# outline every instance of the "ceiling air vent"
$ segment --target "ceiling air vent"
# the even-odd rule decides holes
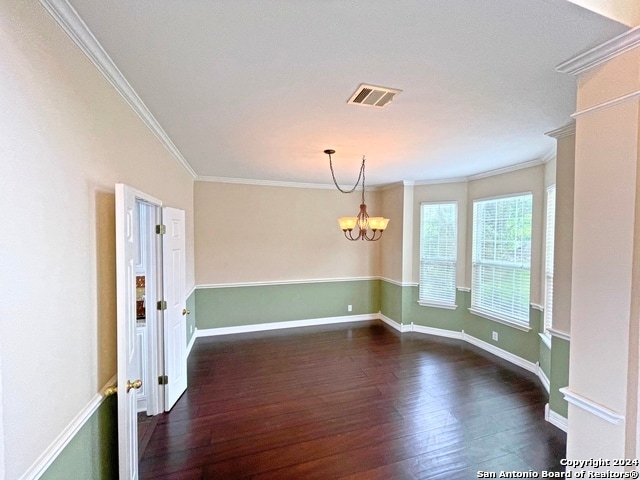
[[[362,83],[350,98],[347,103],[360,105],[364,106],[383,107],[392,101],[402,90],[363,84]]]

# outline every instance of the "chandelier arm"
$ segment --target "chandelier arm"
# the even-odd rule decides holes
[[[372,230],[372,232],[371,236],[367,236],[366,231],[363,235],[363,239],[367,241],[375,241],[379,240],[382,236],[383,232],[382,230]]]
[[[345,236],[348,240],[353,241],[357,240],[359,238],[353,238],[352,235],[352,231],[350,230],[345,230],[343,231]]]
[[[362,179],[363,183],[363,199],[364,197],[364,162],[365,158],[363,155],[363,160],[361,168],[359,174],[358,178],[354,186],[349,190],[343,190],[337,182],[332,164],[331,154],[327,153],[329,157],[330,164],[330,168],[334,184],[339,191],[346,194],[351,193],[355,190]]]

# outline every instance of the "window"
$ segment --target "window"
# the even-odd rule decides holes
[[[544,316],[544,329],[546,333],[552,327],[553,305],[554,260],[554,246],[555,224],[555,213],[556,189],[555,185],[550,185],[547,190],[546,222],[545,261],[545,293]]]
[[[457,233],[457,202],[447,202],[445,203],[426,203],[421,205],[420,242],[419,301],[420,305],[432,306],[455,307],[456,287]]]
[[[529,317],[532,210],[532,193],[515,196],[474,201],[473,212],[472,281],[471,311],[495,320],[528,327]]]

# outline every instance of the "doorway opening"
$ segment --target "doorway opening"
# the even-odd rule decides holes
[[[153,383],[152,379],[157,378],[164,374],[164,354],[162,350],[163,326],[162,311],[157,309],[158,302],[163,299],[162,270],[162,246],[160,237],[156,232],[156,225],[161,225],[161,207],[136,198],[134,234],[135,238],[135,280],[136,300],[136,335],[138,362],[140,369],[138,377],[142,380],[142,387],[136,391],[137,412],[151,416],[164,412],[163,396],[157,381]]]
[[[170,410],[187,388],[186,355],[186,308],[184,295],[186,278],[185,263],[185,211],[163,206],[161,201],[123,184],[116,184],[116,250],[118,378],[118,450],[120,478],[134,480],[138,479],[138,412],[152,416]]]

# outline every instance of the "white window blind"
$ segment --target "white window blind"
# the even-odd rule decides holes
[[[457,202],[446,202],[444,203],[425,203],[421,205],[420,243],[419,292],[419,303],[423,305],[446,306],[455,306],[456,286],[457,236]]]
[[[529,323],[532,206],[532,193],[516,196],[474,201],[473,212],[472,281],[471,310],[477,313],[505,321],[525,326]]]
[[[552,327],[553,307],[554,260],[554,246],[555,224],[556,196],[556,189],[555,185],[551,185],[547,190],[546,224],[545,259],[545,294],[544,317],[544,328],[546,332]]]

